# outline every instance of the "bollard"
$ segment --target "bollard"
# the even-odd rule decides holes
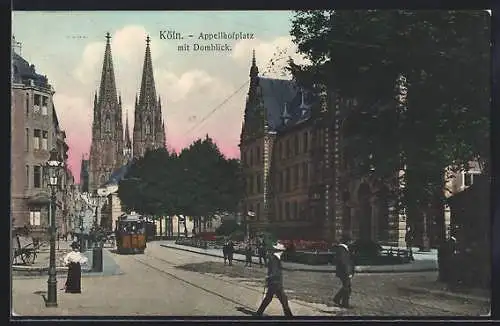
[[[103,270],[103,252],[102,247],[98,246],[94,246],[93,250],[92,251],[92,272],[102,272]]]

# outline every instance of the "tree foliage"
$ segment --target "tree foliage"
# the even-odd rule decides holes
[[[358,105],[349,107],[342,113],[345,151],[349,159],[349,166],[357,174],[371,174],[384,180],[406,165],[406,190],[401,194],[405,207],[423,205],[442,188],[442,171],[446,168],[456,171],[466,168],[470,161],[478,159],[483,168],[483,172],[487,173],[490,159],[489,119],[490,97],[490,15],[485,11],[354,10],[350,11],[297,11],[293,20],[291,34],[300,51],[311,63],[300,66],[291,61],[289,68],[298,82],[313,87],[322,84],[337,91],[340,98],[357,99]],[[396,96],[398,85],[407,91],[403,96]],[[407,82],[396,82],[400,76],[404,76]]]
[[[160,149],[146,152],[145,156],[135,161],[125,178],[120,184],[119,195],[122,202],[126,207],[144,214],[161,215],[183,215],[192,217],[199,221],[201,217],[210,217],[221,212],[236,211],[237,205],[243,194],[243,188],[241,184],[239,160],[225,158],[211,138],[207,136],[204,140],[198,139],[187,148],[183,149],[179,155]]]
[[[490,43],[490,16],[484,11],[463,11],[356,10],[352,11],[296,11],[291,34],[300,51],[313,63],[302,67],[291,62],[290,68],[297,80],[306,84],[323,83],[336,90],[342,98],[357,98],[360,109],[347,111],[344,118],[356,169],[361,169],[371,165],[376,167],[374,172],[385,176],[403,163],[412,168],[419,181],[430,172],[452,166],[457,170],[473,159],[479,159],[485,167],[489,161]],[[400,75],[406,77],[406,95],[402,104],[396,96],[396,81]]]

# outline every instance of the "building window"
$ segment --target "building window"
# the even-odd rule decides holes
[[[307,131],[305,133],[304,131],[303,138],[303,148],[305,153],[307,153],[309,149],[309,135]]]
[[[468,187],[472,185],[474,181],[474,174],[476,174],[477,173],[467,172],[463,172],[462,175],[462,186],[464,187]]]
[[[290,157],[292,153],[290,141],[288,138],[286,141],[286,157]]]
[[[277,155],[275,156],[279,159],[280,158],[281,148],[281,143],[279,142],[277,142],[276,147],[276,151]]]
[[[33,184],[34,188],[40,188],[42,184],[42,173],[41,166],[34,166],[33,171]]]
[[[285,149],[286,151],[285,145],[284,143],[280,143],[280,152],[279,154],[281,159],[285,158]]]
[[[303,163],[302,172],[302,181],[304,185],[307,185],[308,183],[308,172],[309,174],[308,167],[308,163],[306,162],[307,163]]]
[[[109,115],[106,116],[105,125],[105,131],[106,133],[110,133],[111,131],[111,120],[109,116]],[[146,121],[146,128],[149,128],[147,127],[148,125],[148,121]],[[148,133],[147,131],[146,133]]]
[[[48,114],[48,97],[42,96],[42,104],[41,111],[42,115],[47,116]]]
[[[292,209],[292,213],[293,219],[297,219],[298,215],[298,205],[297,201],[294,201],[293,204]]]
[[[40,149],[41,135],[41,130],[39,129],[34,129],[33,146],[34,149],[36,150]]]
[[[249,159],[250,163],[249,161],[249,166],[253,166],[253,157],[254,159],[252,149],[250,149],[249,152]]]
[[[253,194],[253,179],[250,175],[250,177],[248,177],[248,194],[251,195]]]
[[[30,211],[30,225],[35,226],[40,226],[41,224],[41,214],[40,210],[33,210],[35,211]]]
[[[34,101],[33,112],[36,114],[40,113],[41,107],[41,100],[40,98],[41,96],[37,94],[35,94],[34,97]]]
[[[296,188],[298,186],[299,182],[299,165],[295,165],[293,169],[294,173],[294,187]]]
[[[276,220],[280,220],[281,218],[281,204],[279,201],[276,206]]]
[[[300,150],[300,146],[299,139],[298,135],[295,135],[294,138],[294,154],[297,155],[299,154]]]
[[[260,207],[261,209],[260,203],[257,203],[256,206],[256,210],[255,215],[257,220],[261,219],[260,218],[260,212],[261,214]]]
[[[25,131],[25,151],[28,152],[29,150],[29,145],[30,133],[28,128],[26,128]]]
[[[30,109],[29,104],[29,93],[27,93],[26,96],[26,115],[28,118]]]
[[[278,172],[277,174],[276,172],[276,191],[279,192],[281,191],[282,181],[282,174]]]
[[[289,202],[285,202],[285,204],[284,208],[285,214],[284,219],[289,220],[290,218],[290,206]]]
[[[260,174],[258,174],[255,176],[256,184],[256,191],[257,193],[261,193],[262,191],[261,192],[261,187],[262,187]]]
[[[261,162],[261,151],[260,147],[257,147],[256,150],[256,163],[258,166]]]
[[[27,165],[25,166],[26,170],[26,187],[29,188],[30,184],[30,170],[29,165]]]
[[[48,131],[43,131],[42,134],[41,148],[44,150],[48,150]]]

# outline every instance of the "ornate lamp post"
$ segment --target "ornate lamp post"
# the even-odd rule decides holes
[[[50,253],[49,268],[48,275],[49,273],[48,284],[47,299],[45,303],[47,307],[57,307],[57,289],[56,266],[56,259],[55,255],[56,247],[56,221],[55,217],[56,205],[56,189],[58,185],[58,180],[59,174],[64,164],[60,158],[57,150],[54,147],[50,152],[50,157],[46,164],[46,168],[48,173],[48,181],[51,191],[51,197],[49,209],[50,215]]]

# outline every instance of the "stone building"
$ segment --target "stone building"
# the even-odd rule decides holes
[[[79,189],[81,193],[89,192],[89,160],[87,159],[82,155],[80,173],[80,180]]]
[[[118,217],[124,213],[118,194],[118,183],[125,175],[133,157],[141,157],[147,149],[164,148],[166,143],[165,128],[162,116],[161,99],[156,97],[156,91],[154,79],[149,35],[146,39],[146,45],[142,78],[138,97],[136,96],[134,119],[133,137],[131,141],[128,119],[127,115],[125,123],[125,130],[123,130],[122,123],[121,99],[117,96],[111,52],[110,37],[108,32],[104,60],[99,99],[96,97],[94,108],[94,120],[92,132],[92,144],[89,165],[89,184],[88,191],[92,193],[99,189],[105,200],[100,201],[100,209],[102,216],[100,223],[107,228],[113,229]],[[85,190],[86,160],[82,159],[82,172],[81,182]]]
[[[122,120],[122,109],[121,96],[118,97],[113,66],[109,32],[106,36],[107,40],[105,50],[99,92],[99,96],[95,92],[94,101],[92,131],[92,138],[89,162],[89,192],[94,193],[100,185],[105,183],[113,171],[121,166],[123,162],[123,150],[124,138]]]
[[[165,128],[162,115],[161,101],[160,97],[156,98],[156,91],[153,70],[150,46],[150,39],[148,35],[146,42],[146,47],[143,70],[141,83],[139,97],[136,96],[133,135],[133,153],[134,157],[142,157],[147,149],[161,148],[165,148],[166,143]]]
[[[398,200],[389,194],[401,186],[395,172],[394,180],[377,180],[369,173],[363,176],[353,175],[349,152],[345,145],[349,140],[348,126],[352,117],[351,113],[363,107],[354,99],[340,98],[335,91],[325,89],[315,94],[299,87],[292,81],[259,77],[254,53],[250,70],[250,83],[240,141],[240,152],[246,186],[246,195],[241,205],[241,212],[245,216],[251,234],[257,231],[269,231],[282,238],[339,240],[346,236],[354,239],[375,240],[387,244],[403,246],[406,227],[406,218],[397,208]]]
[[[452,172],[449,170],[445,171],[445,181],[444,194],[445,198],[450,198],[459,193],[469,188],[474,182],[482,173],[479,163],[476,161],[471,161],[470,165],[468,170],[457,172]],[[444,210],[445,221],[446,231],[446,236],[449,237],[450,235],[450,231],[449,227],[451,223],[451,209],[449,205],[445,203]]]
[[[297,87],[292,81],[260,77],[254,53],[250,70],[250,83],[240,141],[240,151],[246,186],[246,196],[242,204],[242,213],[247,216],[250,233],[272,229],[274,233],[292,236],[294,232],[303,237],[313,236],[320,227],[317,223],[323,223],[311,212],[318,209],[312,202],[312,194],[314,186],[311,177],[313,173],[312,154],[314,125],[311,119],[314,99],[310,93]]]
[[[165,129],[162,116],[161,101],[157,98],[153,73],[149,36],[147,37],[143,71],[139,94],[136,98],[134,118],[133,140],[130,139],[130,133],[127,117],[124,130],[122,122],[122,110],[121,97],[117,94],[111,50],[110,36],[107,32],[107,40],[105,49],[99,95],[95,94],[94,107],[94,116],[92,128],[92,142],[89,161],[89,192],[93,193],[108,181],[111,175],[127,163],[131,156],[138,157],[142,156],[147,149],[151,149],[165,147]],[[82,172],[86,162],[82,158]]]
[[[49,151],[55,146],[66,163],[68,147],[65,140],[65,133],[60,127],[52,99],[55,91],[49,82],[47,77],[36,72],[35,66],[26,61],[19,53],[18,49],[14,48],[12,54],[11,119],[11,212],[14,227],[29,225],[36,229],[43,229],[49,225],[48,206],[50,195],[50,190],[47,184],[45,165],[49,157]],[[60,178],[60,187],[57,193],[57,205],[56,216],[58,225],[62,225],[64,213],[63,206],[63,194],[67,184],[67,167]],[[16,44],[14,37],[12,44]]]

